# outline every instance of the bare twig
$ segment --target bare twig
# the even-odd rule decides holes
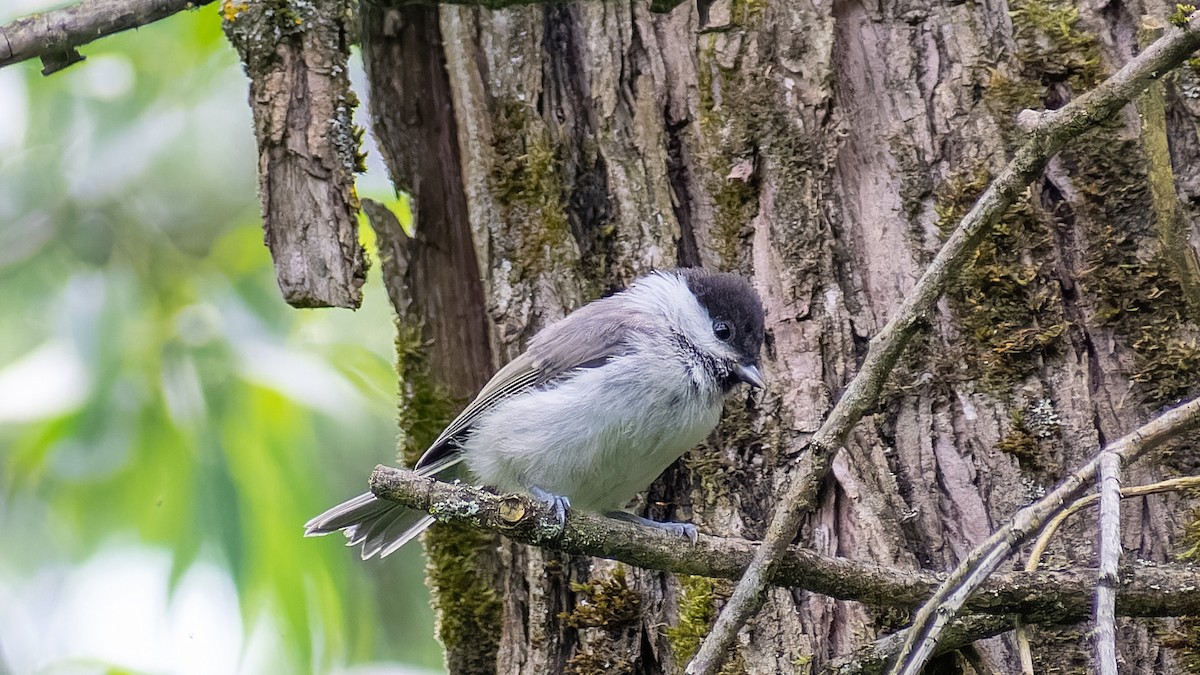
[[[1051,539],[1065,520],[1079,511],[1099,501],[1099,494],[1090,494],[1079,499],[1053,518],[1042,531],[1031,550],[1025,569],[1029,571],[1036,571]],[[1121,488],[1120,492],[1121,498],[1125,499],[1188,489],[1200,488],[1200,476],[1185,476],[1133,487]]]
[[[681,574],[737,579],[752,560],[756,543],[747,540],[700,535],[694,545],[666,532],[579,511],[570,511],[565,527],[559,525],[553,510],[536,500],[517,494],[499,495],[467,485],[443,483],[402,469],[378,466],[370,481],[376,496],[431,513],[442,522],[459,523],[502,534],[518,542],[577,554],[615,559],[635,566]],[[770,583],[883,607],[912,608],[922,603],[938,587],[940,579],[935,575],[820,555],[809,550],[791,546],[775,568]],[[1035,618],[1069,616],[1085,618],[1090,611],[1095,569],[1079,569],[1062,571],[1018,572],[992,577],[965,605],[973,612],[1004,615],[1018,613]],[[1197,569],[1183,564],[1133,569],[1124,580],[1117,608],[1118,614],[1133,616],[1170,616],[1200,612],[1200,584],[1196,583]]]
[[[1179,65],[1193,51],[1200,47],[1200,12],[1193,13],[1185,26],[1173,29],[1101,85],[1059,110],[1042,113],[1030,126],[1030,136],[1006,168],[968,212],[896,313],[872,340],[865,360],[832,411],[810,442],[807,462],[779,500],[761,548],[687,670],[692,675],[709,675],[720,667],[739,629],[759,606],[772,568],[794,538],[804,515],[812,510],[820,484],[828,472],[834,454],[858,420],[875,403],[884,381],[924,316],[930,312],[949,280],[956,276],[990,228],[1041,171],[1050,157],[1072,139],[1111,116],[1154,80]]]
[[[1018,620],[1015,634],[1022,675],[1035,675],[1034,665],[1032,657],[1032,649],[1029,639],[1027,627],[1023,621]]]
[[[84,59],[75,48],[105,36],[158,21],[180,11],[208,4],[214,0],[86,0],[78,4],[21,18],[0,27],[0,67],[33,58],[42,58],[43,74],[48,75]]]
[[[1079,511],[1097,502],[1100,498],[1100,494],[1091,494],[1077,500],[1049,521],[1032,547],[1024,569],[1028,571],[1037,571],[1045,551],[1056,532],[1065,520]],[[1124,499],[1200,487],[1200,475],[1174,478],[1149,484],[1120,489],[1120,497]],[[1033,670],[1031,649],[1024,623],[1018,622],[1016,633],[1019,657],[1022,663],[1023,673],[1031,675]]]
[[[1098,463],[1100,512],[1099,568],[1095,598],[1095,630],[1097,671],[1102,675],[1117,675],[1116,650],[1116,627],[1115,604],[1117,589],[1121,542],[1120,515],[1120,483],[1121,457],[1109,449],[1100,454]]]
[[[1100,460],[1096,458],[1075,472],[1042,499],[1022,509],[1005,525],[976,547],[953,572],[916,615],[904,649],[892,672],[911,675],[920,671],[936,644],[941,629],[1001,562],[1026,540],[1038,532],[1049,519],[1066,508],[1095,478]],[[1200,424],[1200,399],[1195,399],[1167,412],[1107,447],[1105,451],[1127,462]]]

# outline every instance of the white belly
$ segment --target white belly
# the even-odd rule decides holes
[[[659,362],[654,369],[659,378],[648,378],[645,369],[628,359],[619,359],[600,368],[588,369],[554,389],[521,394],[502,402],[480,420],[462,448],[466,464],[481,482],[506,490],[527,491],[534,487],[569,498],[574,507],[602,512],[623,507],[638,492],[644,489],[673,461],[704,439],[718,423],[723,398],[719,393],[698,391],[681,365],[676,371]]]

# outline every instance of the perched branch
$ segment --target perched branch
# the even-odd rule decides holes
[[[925,315],[932,311],[937,298],[965,264],[992,226],[1042,170],[1049,159],[1072,139],[1111,116],[1149,84],[1180,64],[1193,51],[1200,47],[1200,12],[1193,13],[1186,26],[1174,28],[1103,84],[1060,109],[1040,115],[1030,130],[1030,137],[1005,169],[968,212],[895,314],[872,340],[866,359],[832,411],[809,443],[807,464],[779,500],[761,548],[687,670],[691,675],[711,674],[719,668],[742,625],[758,607],[774,566],[794,538],[805,514],[813,510],[819,487],[828,473],[833,455],[852,428],[878,398],[883,383]]]
[[[86,0],[78,4],[21,18],[0,27],[0,67],[35,58],[42,59],[44,75],[49,75],[85,58],[75,48],[105,36],[158,21],[180,11],[208,4],[214,0]]]
[[[441,482],[401,469],[378,465],[371,477],[371,489],[377,496],[429,513],[442,522],[463,524],[502,534],[518,542],[574,554],[609,558],[640,567],[682,574],[737,579],[753,558],[756,542],[700,535],[694,545],[666,532],[581,511],[569,511],[566,527],[560,526],[551,507],[519,493],[499,495],[466,485]],[[774,569],[771,583],[879,606],[909,608],[919,605],[939,586],[938,576],[826,556],[792,546]],[[1080,569],[1063,571],[1019,572],[995,576],[965,605],[973,611],[991,614],[1022,614],[1036,619],[1066,615],[1082,618],[1089,614],[1096,570]],[[1117,607],[1119,614],[1133,616],[1170,616],[1200,612],[1200,584],[1196,583],[1197,570],[1189,565],[1132,568],[1124,578]]]
[[[1036,534],[1053,516],[1066,508],[1095,479],[1100,461],[1098,457],[1075,472],[1042,499],[1022,509],[1005,525],[976,547],[959,565],[916,615],[903,651],[893,672],[911,675],[920,671],[937,642],[941,627],[952,618],[970,595],[979,588],[1002,561],[1030,537]],[[1183,433],[1200,425],[1200,397],[1165,413],[1104,449],[1129,464],[1141,454]]]
[[[1100,506],[1100,536],[1097,586],[1095,596],[1095,611],[1096,667],[1100,675],[1117,675],[1115,600],[1119,583],[1118,569],[1121,545],[1120,512],[1121,489],[1120,484],[1121,456],[1110,450],[1100,453],[1098,463]]]
[[[317,0],[284,4],[225,0],[222,7],[223,29],[243,61],[250,84],[250,97],[259,154],[258,170],[265,239],[274,261],[277,281],[286,302],[297,307],[359,307],[366,268],[364,253],[358,240],[357,223],[358,200],[354,191],[354,173],[363,169],[359,151],[361,130],[354,127],[351,114],[358,102],[350,87],[348,71],[350,0]]]

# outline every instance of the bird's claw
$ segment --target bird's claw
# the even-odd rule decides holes
[[[687,538],[693,544],[697,543],[699,532],[695,525],[690,523],[669,522],[665,523],[655,523],[656,526],[664,530]]]
[[[695,525],[690,523],[670,522],[659,522],[622,511],[614,511],[607,514],[611,518],[639,524],[648,527],[665,531],[678,536],[685,537],[692,543],[697,543],[699,532]]]
[[[559,525],[565,527],[566,523],[566,515],[567,511],[570,507],[570,501],[567,497],[551,493],[534,486],[530,491],[533,496],[537,499],[553,509]]]

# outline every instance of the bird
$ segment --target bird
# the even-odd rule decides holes
[[[500,369],[420,457],[413,470],[420,476],[445,476],[466,469],[476,482],[504,491],[527,493],[552,507],[560,523],[565,524],[567,509],[582,509],[672,532],[696,540],[694,524],[654,522],[623,510],[633,498],[683,454],[704,440],[718,424],[725,398],[741,384],[760,389],[766,387],[758,363],[764,336],[764,309],[753,286],[742,276],[691,267],[654,271],[635,280],[628,288],[580,307],[537,333],[522,354]],[[306,537],[345,531],[349,546],[362,545],[362,559],[391,554],[432,525],[432,516],[379,498],[368,492],[331,508],[305,524]]]

